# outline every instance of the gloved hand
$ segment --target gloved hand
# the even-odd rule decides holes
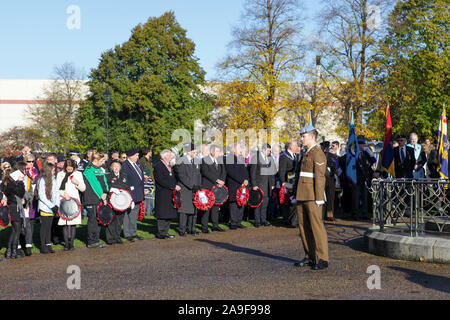
[[[325,201],[315,201],[318,207],[319,206],[325,204]]]
[[[133,210],[135,206],[135,202],[133,201],[131,204],[131,209]]]
[[[296,204],[297,202],[296,197],[292,196],[290,196],[290,200],[291,204]]]
[[[120,195],[120,190],[116,188],[111,188],[110,191],[111,192],[118,195],[119,193]]]
[[[194,193],[195,193],[202,188],[198,185],[194,185],[192,190],[193,192]]]
[[[57,214],[59,209],[59,207],[57,206],[55,206],[51,209],[54,214]]]

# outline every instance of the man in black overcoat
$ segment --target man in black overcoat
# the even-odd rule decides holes
[[[171,166],[171,161],[174,157],[174,154],[169,150],[166,149],[161,152],[161,159],[154,165],[155,191],[155,216],[157,219],[157,226],[158,230],[156,236],[159,239],[175,238],[174,236],[168,234],[170,225],[170,221],[177,218],[177,210],[173,203],[173,190],[181,191],[181,187],[177,183],[173,168]]]

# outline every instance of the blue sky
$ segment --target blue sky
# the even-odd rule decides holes
[[[231,27],[239,23],[244,0],[130,0],[126,1],[86,0],[59,0],[19,1],[1,1],[0,6],[0,78],[35,79],[51,77],[54,66],[67,62],[72,62],[88,74],[91,68],[96,67],[101,53],[129,39],[132,28],[139,23],[143,23],[150,17],[159,16],[170,10],[174,11],[177,19],[183,28],[187,30],[188,37],[196,43],[196,55],[205,71],[207,80],[215,79],[216,73],[215,64],[226,55],[226,45],[231,39]],[[66,25],[67,21],[71,14],[66,12],[70,5],[77,5],[81,11],[81,24],[79,30],[69,30]],[[317,0],[304,0],[305,15],[312,17],[320,7]],[[313,30],[314,26],[311,21],[305,21],[305,30]]]

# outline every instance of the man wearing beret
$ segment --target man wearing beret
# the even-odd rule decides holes
[[[140,204],[144,199],[144,174],[138,161],[139,157],[138,149],[132,148],[126,152],[128,159],[123,164],[120,172],[127,175],[133,201],[131,208],[124,216],[123,227],[124,236],[128,241],[132,242],[136,239],[142,240],[143,238],[137,235],[137,221],[140,209]]]
[[[327,236],[322,217],[322,207],[325,203],[325,186],[326,180],[325,176],[327,161],[324,153],[316,143],[318,133],[314,127],[310,124],[301,130],[301,139],[302,145],[306,147],[306,151],[303,155],[296,176],[298,177],[296,195],[300,234],[305,253],[305,258],[301,261],[294,264],[297,267],[311,266],[314,270],[319,270],[327,268],[329,259],[328,254],[328,247]]]

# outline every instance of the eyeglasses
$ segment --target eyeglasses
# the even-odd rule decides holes
[[[28,163],[33,163],[35,161],[32,160],[30,161],[25,161]]]
[[[5,166],[4,169],[10,169],[12,167],[8,166]]]

